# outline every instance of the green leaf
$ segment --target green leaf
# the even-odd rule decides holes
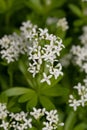
[[[38,99],[36,93],[30,100],[30,102],[29,100],[26,106],[27,111],[28,110],[31,109],[37,105]]]
[[[87,124],[83,123],[81,123],[77,125],[73,130],[86,130],[87,128]]]
[[[23,95],[19,98],[18,102],[21,103],[25,102],[29,100],[33,97],[34,97],[35,93],[35,91],[31,90],[29,90],[31,91]]]
[[[3,89],[7,89],[8,88],[7,77],[3,74],[1,75],[0,76],[0,82],[1,86]]]
[[[8,99],[8,98],[5,93],[1,93],[0,96],[0,102],[3,103],[7,103]]]
[[[56,8],[58,9],[54,8],[56,9],[52,10],[52,12],[50,12],[52,16],[53,14],[53,17],[55,13],[55,17],[61,18],[65,16],[66,14],[65,15],[66,12],[64,10],[60,9]],[[56,22],[55,21],[55,23],[56,23]]]
[[[42,94],[46,95],[47,96],[53,96],[53,97],[57,96],[61,96],[68,95],[69,92],[68,88],[65,88],[59,85],[57,85],[51,88],[49,88],[42,90]]]
[[[4,0],[0,0],[0,13],[4,13],[6,10],[7,4],[6,6],[6,1]]]
[[[40,86],[42,90],[53,87],[63,78],[63,76],[59,76],[58,79],[54,80],[56,79],[53,77],[51,79],[51,85],[49,85],[46,83],[45,82],[40,85],[42,86]]]
[[[40,96],[40,102],[42,105],[44,107],[48,110],[55,109],[55,106],[54,105],[48,97],[44,96]]]
[[[32,75],[28,72],[27,68],[28,69],[25,61],[24,63],[22,60],[19,60],[19,68],[20,70],[23,74],[28,84],[33,88],[33,80]],[[24,59],[26,58],[24,57],[23,57]]]
[[[69,37],[65,39],[63,43],[66,48],[68,45],[70,45],[70,44],[72,40],[72,39],[73,38]]]
[[[76,116],[75,112],[71,111],[73,112],[70,112],[68,117],[66,121],[64,127],[65,125],[65,129],[63,130],[73,130],[75,122],[76,122]]]
[[[84,21],[80,19],[79,19],[75,21],[74,22],[74,26],[78,27],[82,25]]]
[[[42,13],[43,8],[41,4],[40,0],[28,0],[30,1],[26,1],[26,5],[30,8],[31,8],[36,12],[40,14]]]
[[[54,9],[58,7],[60,7],[67,1],[65,0],[50,0],[52,1],[51,6],[52,9]]]
[[[27,93],[31,91],[32,90],[27,88],[21,87],[16,87],[9,89],[3,92],[9,97],[12,96],[17,96]]]
[[[33,127],[31,128],[28,129],[30,130],[37,130],[37,128]]]
[[[20,104],[17,102],[18,98],[19,97],[11,97],[9,101],[8,102],[7,106],[8,110],[13,112],[17,112],[21,111]]]
[[[73,13],[77,15],[78,17],[82,17],[83,16],[82,12],[79,7],[75,6],[77,5],[69,4],[69,7]]]

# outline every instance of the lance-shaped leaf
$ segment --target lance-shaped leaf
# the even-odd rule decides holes
[[[18,101],[20,102],[18,103],[22,103],[25,102],[29,100],[33,97],[35,96],[35,91],[31,90],[30,91],[25,94],[24,94],[21,96],[20,97]]]
[[[57,85],[51,88],[43,89],[42,88],[42,93],[47,96],[53,96],[51,97],[62,96],[70,94],[69,93],[69,92],[68,88],[65,88],[59,85]]]
[[[69,4],[69,7],[73,13],[77,15],[78,17],[82,17],[83,16],[82,12],[79,7],[73,4]]]
[[[51,100],[47,97],[45,96],[40,96],[40,102],[44,108],[46,108],[48,110],[55,109],[55,107]]]
[[[26,108],[28,111],[31,107],[31,109],[37,105],[38,99],[37,94],[34,94],[34,95],[28,102],[26,106]]]
[[[26,88],[22,87],[13,87],[15,88],[11,88],[7,90],[4,92],[8,97],[13,96],[18,96],[26,93],[31,92],[31,89]]]

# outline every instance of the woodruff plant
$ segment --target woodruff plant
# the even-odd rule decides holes
[[[49,34],[47,29],[43,29],[39,28],[35,25],[32,25],[30,21],[23,23],[23,26],[19,29],[21,29],[21,33],[20,36],[16,34],[15,34],[8,36],[4,36],[0,41],[1,48],[1,52],[2,58],[3,58],[9,63],[13,62],[19,59],[20,54],[27,55],[28,59],[27,59],[29,63],[28,64],[28,70],[32,75],[34,78],[38,73],[41,74],[41,78],[40,82],[47,82],[48,86],[49,85],[51,84],[51,80],[50,80],[53,76],[56,80],[60,75],[63,75],[62,71],[62,67],[60,63],[59,62],[58,57],[60,56],[60,52],[64,46],[61,39],[52,34]]]
[[[81,45],[76,45],[78,46],[73,45],[70,52],[73,58],[73,62],[74,60],[73,64],[76,65],[78,65],[82,74],[83,71],[85,74],[85,78],[83,79],[83,83],[81,83],[79,82],[76,86],[75,84],[74,89],[76,89],[78,94],[77,94],[78,96],[72,94],[68,97],[70,97],[69,102],[70,107],[74,107],[72,108],[76,111],[79,106],[85,107],[84,106],[86,105],[87,101],[87,26],[85,26],[81,29],[83,29],[83,33],[79,38],[81,42]]]
[[[14,96],[18,96],[18,102],[20,103],[24,103],[28,104],[26,106],[27,110],[31,109],[36,106],[39,107],[37,106],[43,107],[49,110],[54,109],[55,109],[55,105],[52,102],[50,97],[60,96],[64,94],[67,90],[58,85],[57,84],[63,75],[62,68],[62,66],[59,60],[60,53],[64,46],[62,43],[62,39],[52,34],[49,34],[47,28],[43,29],[39,28],[35,25],[34,25],[29,21],[25,22],[23,22],[23,24],[20,30],[20,34],[13,33],[12,35],[6,35],[1,39],[0,40],[1,51],[0,51],[2,59],[4,59],[4,63],[8,62],[7,63],[7,65],[12,67],[16,64],[17,66],[24,76],[28,84],[29,88],[27,87],[14,87],[11,80],[11,88],[5,91],[4,94],[5,94],[9,97]],[[47,118],[49,121],[43,123],[45,127],[41,130],[50,130],[57,129],[57,127],[55,124],[55,120],[53,123],[50,117],[54,115],[53,119],[58,121],[58,119],[56,115],[55,115],[58,111],[54,110],[50,112],[50,116],[46,111]],[[11,124],[12,123],[11,127],[14,128],[17,126],[19,127],[16,129],[21,129],[23,128],[19,126],[19,122],[16,121],[16,126],[14,121],[13,123],[15,115],[10,114],[9,116],[12,115],[11,120],[12,120]],[[28,119],[30,120],[22,120],[24,126],[23,127],[26,125],[25,129],[32,127],[31,123],[32,119]],[[42,111],[41,109],[37,111],[35,108],[34,111],[38,113]],[[12,79],[12,73],[10,70],[10,75]],[[5,123],[3,121],[1,127],[3,127],[3,123]],[[6,123],[6,125],[6,126],[10,125]],[[27,123],[30,122],[30,125],[26,123]],[[37,117],[34,114],[35,118]]]
[[[6,104],[2,103],[0,103],[0,129],[3,128],[5,130],[12,130],[10,129],[17,130],[29,130],[27,129],[31,130],[29,129],[35,130],[33,129],[37,130],[35,128],[36,125],[38,129],[41,130],[56,130],[59,126],[63,126],[64,124],[65,123],[60,123],[59,118],[59,114],[58,116],[57,110],[55,110],[47,111],[44,107],[43,109],[39,109],[33,108],[33,111],[29,112],[26,112],[22,111],[19,113],[14,113],[7,110]]]

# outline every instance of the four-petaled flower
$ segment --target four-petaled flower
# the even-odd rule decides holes
[[[51,85],[50,77],[51,79],[52,75],[47,76],[46,73],[43,73],[43,80],[42,78],[41,83],[46,82],[47,82],[48,85]]]

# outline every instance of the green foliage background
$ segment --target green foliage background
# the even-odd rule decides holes
[[[25,61],[25,57],[21,57],[23,61],[20,60],[18,63],[10,64],[9,66],[5,63],[3,61],[0,56],[0,92],[7,90],[5,93],[0,94],[0,101],[3,102],[8,102],[8,109],[9,109],[14,112],[19,111],[22,109],[24,110],[28,110],[37,105],[37,107],[45,107],[48,109],[52,109],[56,108],[59,111],[61,119],[65,122],[65,126],[61,128],[58,128],[58,130],[87,130],[87,111],[86,107],[84,108],[79,108],[77,112],[73,112],[73,110],[69,107],[68,102],[68,98],[69,94],[73,91],[72,88],[78,81],[82,81],[84,74],[79,72],[79,68],[74,67],[71,63],[67,69],[63,67],[64,76],[57,80],[58,84],[56,82],[53,88],[46,88],[40,90],[41,94],[42,95],[38,98],[35,92],[29,85],[30,84],[29,78],[31,78],[25,68],[27,67],[23,64]],[[82,33],[82,27],[87,24],[87,14],[85,15],[83,10],[87,9],[87,2],[83,2],[80,0],[0,0],[0,37],[1,37],[6,34],[10,34],[14,32],[20,33],[19,32],[19,26],[20,28],[22,22],[24,21],[31,20],[33,24],[37,24],[38,26],[43,28],[47,27],[49,30],[49,32],[59,36],[63,39],[63,44],[65,45],[65,49],[63,50],[61,54],[61,58],[66,54],[68,53],[70,49],[73,44],[79,44],[78,36]],[[46,21],[48,17],[55,17],[59,18],[66,17],[69,25],[69,28],[67,32],[64,32],[60,29],[59,31],[56,27],[55,24],[49,25],[47,25]],[[7,89],[9,88],[13,88],[9,90],[8,91]],[[51,1],[51,4],[49,4],[49,1]],[[14,87],[12,86],[16,86],[16,88]],[[27,101],[27,106],[26,103]],[[26,108],[25,107],[26,104]]]

